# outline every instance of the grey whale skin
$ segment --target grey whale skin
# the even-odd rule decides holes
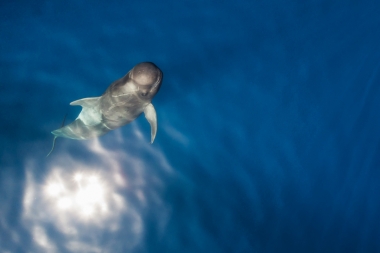
[[[112,83],[100,97],[95,97],[85,98],[71,102],[70,105],[78,105],[82,106],[82,110],[76,120],[70,124],[51,132],[54,136],[53,147],[49,154],[50,154],[54,147],[54,142],[57,137],[61,137],[82,140],[94,138],[103,135],[108,132],[131,122],[144,112],[145,116],[151,127],[151,144],[154,141],[157,130],[157,119],[155,109],[151,102],[152,98],[156,95],[160,88],[163,77],[163,73],[154,63],[148,62],[143,62],[138,64],[133,68],[122,78]]]

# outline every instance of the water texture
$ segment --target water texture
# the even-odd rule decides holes
[[[95,252],[263,252],[380,252],[380,84],[380,2],[374,1],[137,1],[3,1],[0,5],[0,252]],[[97,139],[80,141],[58,138],[54,152],[46,159],[54,137],[49,133],[59,127],[67,112],[67,124],[76,118],[81,108],[68,106],[73,100],[101,95],[110,84],[141,61],[152,61],[164,72],[162,88],[153,101],[158,117],[158,132],[154,144],[150,145],[150,128],[144,117]]]

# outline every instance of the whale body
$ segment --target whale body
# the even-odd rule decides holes
[[[159,90],[163,79],[163,73],[154,63],[148,62],[143,62],[138,64],[133,68],[123,77],[112,83],[100,97],[93,97],[80,99],[69,103],[74,106],[77,105],[82,106],[82,110],[77,118],[70,124],[53,131],[54,138],[52,150],[48,153],[50,154],[54,148],[55,138],[60,137],[82,140],[94,138],[105,134],[110,131],[130,123],[143,113],[150,125],[151,129],[151,144],[154,140],[157,132],[157,118],[155,109],[151,102],[153,98]]]

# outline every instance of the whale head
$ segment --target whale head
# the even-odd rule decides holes
[[[140,99],[145,100],[151,100],[156,94],[160,88],[162,81],[163,76],[162,72],[154,63],[148,62],[143,62],[136,65],[128,74],[129,78],[128,82],[136,87],[136,94]]]

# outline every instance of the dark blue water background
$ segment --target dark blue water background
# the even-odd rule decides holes
[[[169,1],[2,1],[0,8],[0,252],[264,252],[380,252],[380,1]],[[56,148],[50,157],[45,158],[52,144],[51,131],[59,127],[66,112],[68,123],[76,118],[81,109],[68,106],[70,102],[82,98],[101,95],[111,82],[120,78],[140,61],[153,61],[164,71],[164,83],[153,101],[158,117],[158,134],[153,145],[149,144],[150,128],[143,115],[131,124],[92,141],[57,139]]]

